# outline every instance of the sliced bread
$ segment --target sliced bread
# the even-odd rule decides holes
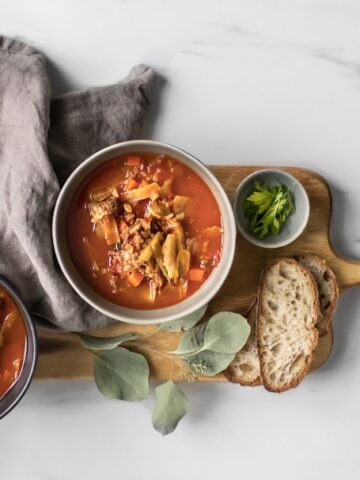
[[[249,324],[251,328],[251,332],[247,342],[243,349],[237,353],[233,361],[224,372],[225,375],[230,382],[237,383],[244,386],[257,386],[262,384],[260,373],[260,365],[257,347],[256,332],[256,328],[257,302],[255,301],[246,316]]]
[[[322,317],[317,325],[317,327],[320,336],[326,335],[329,331],[331,320],[337,306],[339,298],[339,290],[336,278],[336,276],[324,259],[314,255],[306,254],[301,255],[296,255],[294,258],[310,271],[314,277],[318,287],[320,303],[320,308],[322,315]]]
[[[313,359],[313,354],[318,342],[318,332],[315,326],[321,317],[318,290],[314,278],[308,270],[295,260],[286,258],[274,260],[268,264],[261,277],[259,289],[257,319],[257,332],[258,350],[260,361],[260,370],[263,383],[267,390],[275,392],[282,392],[298,385],[308,371]]]

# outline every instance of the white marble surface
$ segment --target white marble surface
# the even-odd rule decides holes
[[[355,0],[226,0],[172,0],[72,0],[52,1],[0,0],[0,32],[20,37],[42,50],[52,60],[49,67],[55,93],[75,88],[118,81],[135,63],[144,62],[154,66],[163,78],[154,97],[143,135],[179,145],[208,163],[220,163],[297,165],[316,169],[330,180],[334,196],[333,242],[340,253],[360,259],[360,129],[360,3]],[[263,389],[249,389],[228,385],[197,385],[185,386],[193,408],[172,436],[164,438],[151,429],[150,415],[153,399],[137,405],[104,400],[91,382],[34,382],[22,404],[0,424],[0,478],[6,480],[50,480],[120,478],[124,480],[218,478],[254,480],[359,478],[360,401],[360,290],[355,289],[343,295],[335,322],[335,343],[332,357],[324,368],[308,377],[298,389],[279,396],[266,393]]]

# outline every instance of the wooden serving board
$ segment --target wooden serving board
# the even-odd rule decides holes
[[[252,245],[238,234],[236,253],[234,263],[228,278],[219,292],[209,305],[207,317],[221,310],[245,313],[256,297],[258,283],[261,272],[267,261],[275,257],[290,257],[297,253],[312,253],[320,255],[326,260],[336,273],[341,291],[353,286],[360,284],[360,262],[346,260],[335,253],[329,241],[329,227],[331,212],[331,193],[325,180],[315,172],[303,169],[302,168],[282,168],[299,179],[309,195],[311,210],[309,223],[301,236],[290,245],[277,249],[263,249]],[[68,333],[54,333],[39,331],[39,358],[35,377],[43,379],[92,379],[93,356],[80,345],[77,335]],[[165,332],[158,332],[152,336],[157,326],[141,326],[118,323],[96,332],[103,335],[116,335],[130,331],[149,337],[147,341],[147,349],[139,349],[148,359],[154,380],[167,380],[173,367],[172,378],[176,381],[182,380],[181,371],[181,363],[174,363],[172,368],[170,359],[149,349],[156,346],[162,350],[175,350],[181,334]],[[248,175],[262,167],[224,166],[215,166],[210,168],[224,187],[231,199],[238,184]],[[320,338],[312,370],[320,368],[328,359],[332,350],[333,336],[332,328],[328,335]],[[227,381],[223,373],[213,377],[199,377],[199,381],[209,381],[214,382]]]

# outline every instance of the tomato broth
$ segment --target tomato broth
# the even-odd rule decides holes
[[[91,173],[78,189],[69,206],[66,222],[66,235],[70,255],[79,273],[96,292],[112,302],[126,307],[138,309],[153,309],[174,305],[196,292],[211,274],[220,260],[222,245],[222,221],[219,206],[207,183],[188,166],[168,156],[145,153],[117,157],[108,161]]]
[[[26,329],[20,311],[12,298],[6,291],[0,288],[0,399],[11,388],[18,378],[22,369],[24,361],[26,349]]]

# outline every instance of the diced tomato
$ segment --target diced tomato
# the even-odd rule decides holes
[[[129,157],[128,155],[126,162],[127,166],[139,166],[141,163],[141,157],[137,155],[130,155]]]
[[[133,210],[134,214],[138,217],[144,218],[149,202],[149,200],[145,199],[147,200],[143,200],[136,202],[133,206]]]
[[[203,269],[197,268],[193,268],[189,270],[188,278],[190,281],[201,282],[203,281],[205,272]]]
[[[133,178],[129,178],[127,181],[126,189],[127,191],[135,189],[139,187],[139,183],[135,180]]]
[[[141,283],[143,281],[144,277],[141,273],[136,270],[134,270],[127,278],[127,282],[133,287],[138,287]]]

